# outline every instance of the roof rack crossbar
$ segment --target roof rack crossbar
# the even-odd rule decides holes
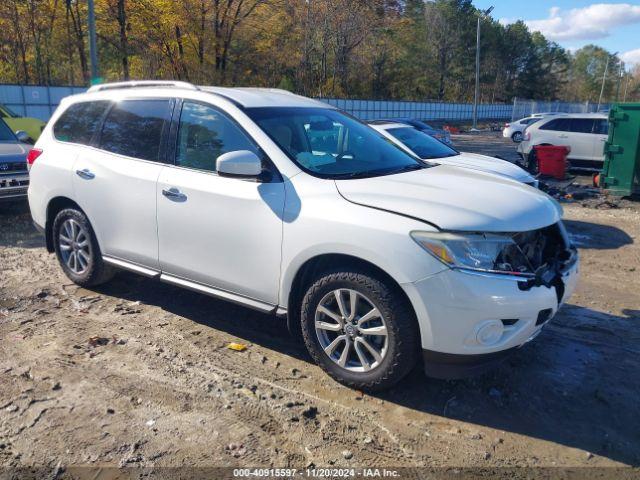
[[[199,88],[191,83],[180,81],[146,80],[148,81],[132,81],[118,82],[95,85],[89,88],[87,92],[94,92],[110,90],[143,87],[171,87],[195,90],[199,90]]]

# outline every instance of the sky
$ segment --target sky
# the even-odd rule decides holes
[[[640,63],[640,1],[629,1],[625,2],[600,0],[596,2],[585,0],[472,0],[475,6],[482,9],[495,6],[491,16],[505,25],[521,19],[533,30],[541,31],[547,39],[552,40],[572,51],[588,44],[593,44],[603,47],[612,53],[619,52],[619,56],[629,68]]]

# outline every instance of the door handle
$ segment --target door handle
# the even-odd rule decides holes
[[[82,178],[85,179],[91,179],[95,178],[95,174],[93,173],[89,170],[85,168],[85,169],[80,170],[76,170],[76,174]]]
[[[181,201],[186,201],[187,197],[184,193],[180,192],[177,188],[173,187],[170,187],[172,188],[162,190],[162,194],[166,197],[170,199]]]
[[[568,135],[559,135],[559,138],[568,138]]]

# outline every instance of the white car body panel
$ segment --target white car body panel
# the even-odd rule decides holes
[[[346,199],[357,203],[407,215],[425,220],[444,230],[482,232],[517,232],[542,228],[560,220],[561,214],[557,206],[547,195],[532,187],[493,175],[444,165],[406,173],[359,180],[337,180],[338,190]]]
[[[156,162],[140,160],[110,153],[89,147],[80,148],[72,169],[74,198],[90,219],[96,219],[93,226],[103,254],[158,270],[158,244],[155,194],[158,177],[163,166]],[[76,173],[83,170],[90,172],[95,177],[90,179],[84,178]]]
[[[284,206],[284,183],[260,183],[224,177],[212,173],[171,166],[162,167],[154,198],[157,202],[157,236],[159,243],[160,270],[169,274],[236,293],[275,305],[278,301],[278,286],[282,238],[282,214]],[[182,200],[174,200],[165,196],[162,190],[176,188],[186,197]]]
[[[89,93],[64,99],[35,146],[43,151],[30,170],[29,202],[34,222],[45,229],[52,227],[46,212],[52,200],[61,197],[74,201],[86,212],[104,253],[122,260],[117,265],[151,275],[157,272],[161,279],[260,308],[287,309],[297,273],[306,262],[320,255],[347,255],[369,262],[385,272],[407,295],[416,313],[423,349],[452,354],[482,354],[521,345],[542,328],[531,323],[541,309],[557,310],[559,306],[553,289],[538,286],[523,292],[508,275],[474,275],[451,269],[421,248],[410,236],[412,231],[522,232],[549,226],[561,220],[561,208],[549,196],[523,183],[514,167],[482,156],[463,154],[457,160],[465,167],[444,164],[418,171],[362,179],[340,180],[320,179],[301,170],[242,110],[252,106],[283,106],[330,107],[312,100],[272,90],[246,89],[212,89],[216,94],[203,90],[175,88],[140,88]],[[236,120],[268,156],[282,176],[282,182],[260,183],[113,155],[94,148],[60,142],[53,137],[52,127],[66,107],[77,101],[126,99],[134,94],[136,98],[157,97],[194,99],[216,106]],[[518,315],[523,324],[491,348],[468,341],[481,322]],[[575,288],[578,264],[566,274],[564,302]],[[184,203],[166,199],[161,190],[174,187],[186,195]],[[87,168],[96,176],[91,180],[80,178],[74,171]]]

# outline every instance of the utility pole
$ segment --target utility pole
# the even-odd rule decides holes
[[[621,80],[624,74],[624,62],[621,62],[619,74],[617,83],[615,99],[616,103],[618,102],[620,89]]]
[[[614,54],[610,55],[607,56],[602,82],[600,95],[599,96],[598,103],[596,111],[597,113],[600,109],[601,104],[605,86],[606,78],[608,70],[608,66],[610,58],[615,56],[620,52],[615,52]]]
[[[627,75],[627,81],[626,81],[624,93],[623,98],[623,102],[627,101],[626,100],[628,88],[631,76],[632,75]]]
[[[489,15],[494,7],[492,6],[485,10],[480,12],[477,19],[477,33],[476,56],[475,89],[474,93],[473,116],[473,122],[472,129],[477,131],[477,115],[479,96],[479,86],[480,64],[480,49],[481,27],[481,19]]]
[[[89,39],[91,70],[91,85],[100,83],[98,66],[97,47],[96,34],[95,17],[94,0],[88,0],[88,19]]]

